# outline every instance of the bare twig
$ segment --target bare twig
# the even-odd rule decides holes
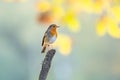
[[[51,66],[51,62],[54,55],[56,51],[53,49],[52,49],[48,51],[46,55],[42,64],[42,68],[39,76],[39,80],[46,80],[47,76],[48,73]]]

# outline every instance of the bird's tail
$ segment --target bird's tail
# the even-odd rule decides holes
[[[46,47],[47,46],[43,46],[41,53],[45,53]]]

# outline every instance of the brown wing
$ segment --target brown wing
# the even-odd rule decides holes
[[[42,47],[44,45],[44,41],[47,34],[47,33],[46,31],[42,40]]]
[[[43,47],[45,37],[45,35],[42,40],[42,45]]]

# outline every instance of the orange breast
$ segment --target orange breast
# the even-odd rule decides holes
[[[57,37],[57,33],[56,28],[52,28],[51,31],[50,31],[52,36],[56,35]]]

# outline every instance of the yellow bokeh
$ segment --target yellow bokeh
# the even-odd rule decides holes
[[[106,32],[106,27],[104,23],[102,22],[98,22],[97,25],[97,30],[96,30],[98,35],[101,36],[103,36]]]
[[[78,32],[80,29],[80,23],[77,19],[73,11],[68,11],[64,17],[63,19],[63,23],[67,24],[68,28],[72,31],[74,32]]]
[[[107,33],[111,36],[115,38],[119,38],[119,27],[118,25],[120,21],[120,6],[117,4],[116,6],[115,4],[120,1],[118,0],[65,0],[67,1],[63,0],[51,0],[51,2],[50,2],[47,0],[46,1],[42,1],[38,3],[38,9],[42,12],[49,12],[52,14],[47,16],[50,17],[54,20],[52,20],[53,23],[56,22],[60,23],[68,27],[69,30],[73,32],[79,32],[81,28],[80,26],[81,22],[78,17],[81,15],[79,14],[83,12],[88,13],[92,14],[91,13],[95,14],[94,13],[100,16],[102,15],[102,19],[101,17],[99,21],[98,19],[96,30],[96,31],[99,36],[103,36]]]
[[[93,11],[96,13],[101,13],[103,9],[103,1],[101,0],[95,0],[97,1],[93,2]]]
[[[55,46],[57,46],[61,54],[66,56],[69,55],[72,49],[72,42],[71,38],[67,35],[63,34],[59,34],[59,35],[55,43]]]
[[[64,11],[62,7],[58,6],[54,6],[52,9],[53,17],[54,15],[55,20],[58,20],[62,18],[64,14]]]
[[[50,10],[51,6],[49,2],[45,1],[40,1],[42,2],[37,3],[37,7],[38,11],[42,12],[46,12]]]
[[[57,6],[58,6],[64,3],[64,0],[52,0],[52,3]]]
[[[107,16],[103,16],[102,19],[99,20],[97,26],[97,33],[99,36],[103,36],[105,33],[106,32],[111,36],[115,38],[120,38],[120,30],[118,24],[110,17],[106,15]]]
[[[91,13],[92,12],[92,8],[93,2],[90,0],[78,0],[78,3],[80,3],[81,10],[86,12]]]
[[[108,19],[108,16],[104,16],[104,14],[97,23],[97,30],[96,30],[98,35],[101,36],[103,36],[106,32],[108,21],[109,17]]]
[[[117,5],[118,4],[119,5],[120,4],[120,0],[113,0],[114,4]]]
[[[74,19],[70,20],[68,20],[68,23],[67,23],[69,27],[69,29],[73,32],[78,32],[80,29],[80,22],[78,20]]]
[[[120,20],[120,6],[113,6],[111,9],[111,14],[112,12],[115,17],[117,22],[119,22]]]
[[[108,30],[108,32],[112,37],[116,38],[120,38],[120,29],[117,24],[114,20],[110,19],[108,25],[109,26],[107,30]]]
[[[68,5],[67,8],[72,10],[73,11],[75,12],[73,13],[79,14],[81,10],[81,6],[80,2],[79,2],[76,0],[67,0],[69,1],[65,4]]]

